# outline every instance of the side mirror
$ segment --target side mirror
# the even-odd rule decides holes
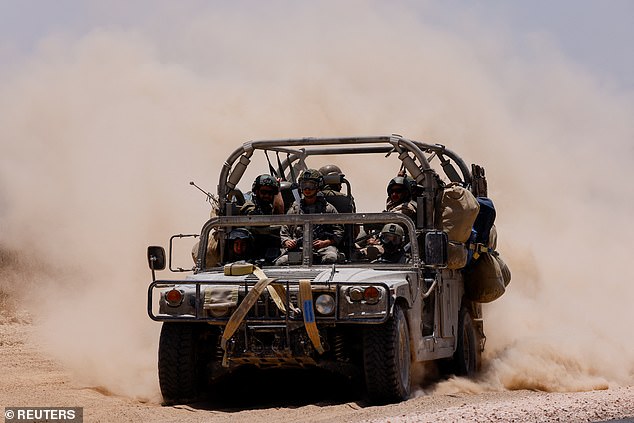
[[[160,246],[149,246],[147,251],[148,265],[152,271],[157,270],[164,270],[166,266],[166,257],[164,248]]]
[[[447,265],[448,257],[447,248],[448,250],[448,238],[447,233],[440,231],[427,231],[422,234],[422,243],[421,248],[424,264],[434,266],[443,267]]]

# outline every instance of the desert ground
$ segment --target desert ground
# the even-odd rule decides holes
[[[0,381],[0,404],[6,407],[31,406],[83,407],[85,422],[254,422],[259,421],[296,422],[569,422],[634,421],[634,386],[616,386],[605,389],[581,392],[548,392],[529,390],[508,390],[473,393],[466,389],[446,392],[433,386],[414,389],[414,396],[403,403],[380,406],[373,406],[366,403],[361,395],[342,387],[335,381],[300,375],[285,375],[271,378],[267,375],[238,375],[238,379],[221,396],[211,395],[201,402],[174,406],[162,406],[159,400],[138,399],[115,394],[103,387],[85,385],[74,378],[73,373],[43,352],[31,317],[25,313],[3,314],[0,326],[0,361],[4,374]]]

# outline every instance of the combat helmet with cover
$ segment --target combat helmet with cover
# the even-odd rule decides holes
[[[331,190],[336,192],[340,192],[342,187],[342,178],[345,176],[341,170],[337,165],[332,164],[328,164],[321,167],[319,170],[323,177],[323,190]]]
[[[340,168],[336,165],[332,164],[322,166],[319,170],[319,172],[324,176],[325,176],[333,174],[342,175],[343,173]]]
[[[268,174],[262,174],[257,177],[254,181],[252,185],[252,192],[256,192],[260,187],[265,186],[271,187],[274,191],[274,195],[278,193],[280,187],[279,183],[276,178]]]
[[[383,244],[390,244],[396,246],[401,245],[403,241],[405,235],[404,230],[400,225],[393,223],[387,223],[382,229],[380,233],[380,239]]]
[[[307,169],[302,172],[299,178],[300,189],[303,183],[308,182],[314,182],[319,190],[323,185],[323,176],[318,170],[314,169]]]
[[[253,236],[249,230],[245,228],[236,228],[232,230],[231,230],[228,236],[228,240],[232,241],[238,239],[243,239],[249,241],[247,242],[252,242],[254,238],[253,237]]]
[[[389,182],[387,186],[387,193],[389,196],[393,186],[397,185],[401,185],[406,191],[408,201],[411,197],[412,191],[412,187],[411,178],[400,176],[392,178]]]

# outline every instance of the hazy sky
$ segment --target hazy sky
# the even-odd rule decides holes
[[[409,0],[396,2],[410,9],[412,14],[425,23],[458,32],[468,30],[470,21],[494,31],[503,30],[519,52],[536,37],[545,38],[566,55],[609,84],[629,91],[634,89],[634,55],[632,45],[634,38],[634,2],[630,0],[557,0],[507,1],[503,0],[465,1],[460,0],[436,1]],[[123,1],[79,0],[0,0],[0,64],[30,52],[46,37],[53,35],[81,36],[97,29],[118,29],[168,33],[181,30],[179,25],[198,13],[215,9],[232,9],[238,14],[262,13],[263,9],[280,17],[296,2],[272,1],[240,1],[236,2],[189,0],[182,1],[150,0]],[[394,2],[361,1],[358,7],[382,9],[390,7]]]

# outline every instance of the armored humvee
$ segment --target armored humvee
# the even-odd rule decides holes
[[[495,233],[492,219],[482,215],[478,201],[467,216],[450,215],[457,207],[448,204],[450,191],[470,200],[487,198],[484,169],[477,165],[468,166],[457,154],[440,144],[429,144],[393,135],[355,138],[309,138],[247,142],[230,154],[221,170],[211,218],[202,227],[194,253],[195,265],[186,277],[178,280],[156,280],[154,271],[166,268],[167,256],[163,247],[148,247],[148,259],[153,279],[148,290],[148,315],[163,324],[160,336],[158,368],[161,392],[166,403],[184,402],[197,397],[204,387],[230,376],[239,366],[308,368],[317,367],[352,377],[358,376],[364,383],[368,399],[375,403],[397,402],[409,398],[413,363],[440,361],[456,375],[473,375],[478,371],[485,340],[481,304],[499,297],[511,276],[495,250]],[[248,194],[239,189],[246,170],[256,152],[265,153],[270,172],[282,180],[281,188],[286,208],[297,198],[297,176],[318,156],[362,160],[369,155],[385,158],[387,164],[407,173],[415,195],[416,219],[395,212],[356,212],[349,183],[344,174],[334,176],[347,187],[347,194],[327,200],[338,204],[339,214],[304,214],[240,215],[238,211]],[[252,262],[227,263],[226,238],[233,228],[265,229],[274,234],[283,224],[302,227],[301,247],[283,267],[266,258]],[[407,261],[396,263],[373,260],[359,253],[364,239],[387,223],[396,223],[405,230]],[[319,264],[312,249],[315,226],[335,223],[346,229],[339,247],[340,259],[333,264]],[[474,270],[486,255],[494,265],[489,273]],[[467,227],[467,235],[456,238],[451,231],[460,226]],[[488,221],[481,230],[476,223],[478,219]],[[285,252],[273,244],[274,253]],[[170,240],[169,261],[171,266],[172,244]],[[278,159],[271,165],[269,154]]]

